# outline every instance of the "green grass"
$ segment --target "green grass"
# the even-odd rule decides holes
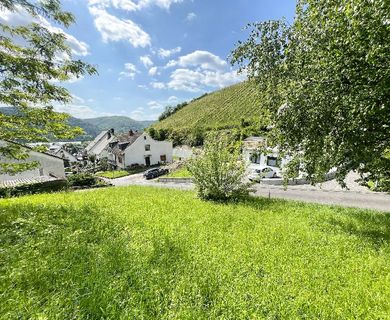
[[[163,128],[166,129],[171,128],[179,130],[183,129],[204,128],[239,127],[242,117],[246,120],[258,120],[260,113],[260,100],[256,86],[248,82],[243,82],[212,93],[200,99],[190,103],[182,109],[164,120],[153,125],[154,128],[159,129]]]
[[[130,175],[129,174],[129,172],[124,170],[113,170],[115,171],[111,171],[97,172],[96,174],[97,176],[106,178],[113,179],[122,177]]]
[[[6,319],[285,319],[388,319],[390,310],[390,214],[375,212],[264,199],[253,199],[237,204],[228,205],[202,202],[191,192],[142,187],[127,187],[81,192],[37,195],[0,201],[0,318]]]
[[[182,167],[178,169],[171,172],[167,175],[167,177],[172,178],[191,178],[192,176],[190,172],[188,171],[186,167]]]

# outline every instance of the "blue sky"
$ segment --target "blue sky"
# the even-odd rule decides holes
[[[64,9],[71,11],[76,16],[76,24],[65,30],[70,37],[70,43],[76,54],[73,58],[80,58],[96,66],[99,72],[98,76],[86,77],[64,85],[74,94],[74,102],[67,106],[58,106],[58,110],[68,112],[77,117],[84,118],[106,115],[124,115],[140,120],[155,120],[167,104],[173,105],[200,95],[205,92],[210,92],[242,80],[226,60],[235,43],[246,38],[247,33],[241,30],[247,23],[285,17],[291,21],[294,15],[295,1],[291,0],[62,0]]]

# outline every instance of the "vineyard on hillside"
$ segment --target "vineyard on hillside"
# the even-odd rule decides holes
[[[257,89],[253,83],[247,82],[243,82],[215,92],[207,95],[190,103],[186,106],[164,120],[152,126],[156,129],[191,130],[196,128],[200,129],[225,128],[230,128],[239,127],[242,120],[249,121],[258,121],[260,117],[261,103]]]

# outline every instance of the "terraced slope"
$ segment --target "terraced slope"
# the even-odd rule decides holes
[[[240,126],[241,119],[250,120],[258,119],[260,112],[260,100],[258,90],[253,83],[247,82],[243,82],[212,93],[198,100],[193,101],[179,111],[160,122],[152,126],[157,129],[173,129],[178,130],[198,128],[226,128]]]

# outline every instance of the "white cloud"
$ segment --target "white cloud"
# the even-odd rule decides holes
[[[135,47],[148,47],[151,43],[151,39],[148,33],[141,29],[141,27],[132,21],[127,19],[121,19],[108,13],[105,9],[97,6],[90,6],[89,9],[90,13],[93,15],[96,28],[101,34],[104,42],[114,41],[112,42],[123,41],[127,41]]]
[[[177,65],[177,61],[173,60],[171,60],[166,64],[165,68],[168,68],[173,67]]]
[[[173,55],[181,52],[181,48],[180,46],[172,49],[166,49],[160,48],[158,51],[158,53],[159,57],[164,58],[168,58]]]
[[[194,21],[197,17],[197,15],[193,12],[192,12],[188,14],[186,18],[187,21],[190,22]]]
[[[169,104],[178,103],[179,99],[178,97],[174,96],[170,96],[167,101]]]
[[[157,67],[154,67],[150,68],[150,69],[148,73],[149,75],[153,76],[157,74],[158,74],[158,69]]]
[[[148,104],[149,108],[153,110],[154,109],[162,109],[163,107],[163,105],[156,101],[150,101]]]
[[[207,87],[216,88],[222,88],[242,81],[246,78],[242,75],[238,75],[236,71],[221,72],[221,71],[198,70],[182,69],[178,69],[171,73],[171,79],[167,85],[171,89],[184,91],[195,92],[204,91]]]
[[[129,78],[133,80],[134,79],[136,74],[139,73],[139,72],[134,64],[130,63],[125,63],[124,67],[124,71],[120,72],[118,80],[121,80],[125,78]]]
[[[140,88],[145,89],[147,90],[149,88],[145,85],[139,85],[136,87]]]
[[[229,69],[227,62],[223,60],[219,57],[207,51],[202,51],[198,50],[180,57],[176,60],[169,61],[165,68],[169,68],[177,66],[180,67],[173,71],[170,76],[170,80],[165,86],[171,89],[193,92],[205,91],[210,88],[222,88],[229,85],[245,80],[245,75],[238,75],[236,71]]]
[[[66,32],[60,28],[52,25],[48,20],[41,16],[32,17],[25,9],[19,7],[18,11],[13,11],[5,10],[1,11],[0,19],[0,23],[5,23],[12,26],[21,25],[25,26],[32,23],[37,23],[42,26],[46,28],[51,32],[63,34],[66,39],[66,43],[71,49],[72,54],[79,56],[85,56],[89,54],[89,46],[84,42],[79,40],[72,35]],[[66,55],[62,58],[68,58]]]
[[[141,55],[140,60],[145,67],[146,68],[148,68],[154,65],[153,61],[152,61],[148,55],[144,55],[146,56],[142,56]]]
[[[151,82],[150,85],[155,89],[165,89],[166,87],[164,83],[160,82]]]
[[[129,0],[89,0],[89,5],[94,5],[102,7],[113,7],[117,9],[122,9],[128,11],[135,11],[143,9],[148,7],[155,6],[168,10],[173,3],[180,3],[184,0],[141,0],[137,1]]]
[[[171,66],[178,65],[182,67],[186,67],[197,66],[203,69],[216,70],[224,70],[227,66],[227,62],[223,60],[219,57],[207,51],[202,51],[198,50],[186,55],[180,57],[177,62],[170,61],[167,66]]]

